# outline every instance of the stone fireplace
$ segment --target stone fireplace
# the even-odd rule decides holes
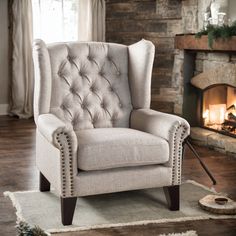
[[[201,145],[205,145],[231,155],[236,156],[236,36],[227,42],[219,41],[213,45],[213,49],[208,49],[207,38],[195,39],[195,35],[178,35],[175,40],[176,52],[173,75],[175,77],[182,80],[183,88],[182,114],[189,122],[191,126],[191,137],[194,142]]]
[[[191,80],[191,84],[201,90],[200,91],[198,99],[200,104],[199,115],[197,116],[201,119],[197,122],[199,122],[200,126],[232,137],[236,138],[236,64],[229,62],[222,63],[218,63],[217,68],[208,69],[195,76]],[[209,60],[204,62],[209,63]]]

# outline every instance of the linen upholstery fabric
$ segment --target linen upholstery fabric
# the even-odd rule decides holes
[[[37,124],[36,159],[37,167],[56,189],[62,198],[77,196],[81,196],[162,186],[177,185],[181,183],[181,176],[182,142],[189,133],[189,126],[186,121],[176,116],[153,111],[149,109],[150,99],[151,74],[154,55],[154,46],[149,41],[143,40],[129,47],[122,45],[107,43],[61,43],[46,46],[42,40],[35,41],[34,51],[35,73],[38,80],[35,84],[35,120]],[[125,133],[126,140],[133,144],[148,143],[156,143],[157,147],[150,148],[144,155],[138,156],[144,164],[138,167],[134,149],[128,150],[132,155],[125,154],[121,157],[109,154],[109,147],[116,142],[123,145],[123,141],[115,137],[115,130],[128,129]],[[102,147],[107,158],[115,156],[115,163],[108,162],[106,158],[99,164],[100,159],[94,160],[90,149],[91,143],[99,143],[98,137],[95,141],[95,135],[90,139],[89,145],[85,145],[88,140],[89,134],[100,132],[100,142],[106,142],[106,148]],[[82,159],[86,166],[89,170],[80,170]],[[85,155],[80,161],[80,157],[89,151],[91,155],[85,161]],[[125,167],[120,167],[121,161],[125,161]],[[110,165],[119,163],[118,169]],[[136,134],[144,131],[146,136]],[[156,149],[156,161],[154,157],[154,149]],[[137,131],[131,134],[131,129]],[[130,141],[132,135],[134,140]],[[151,139],[145,137],[150,135]],[[109,132],[114,133],[108,136]],[[147,160],[152,162],[147,164]]]
[[[78,168],[85,171],[94,170],[102,170],[106,169],[124,167],[145,165],[160,164],[167,162],[169,158],[169,145],[167,141],[162,138],[143,132],[137,130],[124,128],[116,128],[112,129],[108,128],[103,128],[101,129],[88,129],[77,132],[78,144]]]
[[[39,116],[37,125],[36,148],[36,164],[39,169],[44,175],[53,185],[59,192],[63,196],[72,196],[74,193],[74,180],[77,176],[78,171],[77,168],[77,138],[72,126],[72,125],[65,123],[52,114],[43,114]]]
[[[78,176],[75,180],[74,186],[76,186],[74,191],[76,196],[86,196],[90,195],[108,193],[125,191],[143,189],[160,187],[172,185],[171,178],[171,168],[160,165],[149,165],[147,166],[142,166],[130,167],[118,168],[96,171],[82,171],[78,172]]]
[[[140,189],[160,187],[172,185],[171,178],[172,168],[161,165],[152,165],[132,167],[117,168],[97,171],[78,171],[76,165],[73,165],[73,194],[71,194],[71,187],[69,179],[70,174],[68,165],[65,173],[66,179],[64,186],[63,183],[60,150],[54,146],[37,130],[36,149],[36,164],[39,169],[46,177],[60,195],[64,197],[77,196],[86,196],[90,195],[108,193]]]
[[[187,121],[180,117],[173,115],[167,114],[149,109],[140,109],[138,110],[133,110],[131,117],[131,128],[139,130],[161,137],[169,142],[170,154],[170,158],[166,166],[170,166],[172,169],[172,184],[180,184],[181,182],[182,148],[182,144],[184,140],[190,133],[190,127]]]
[[[34,63],[34,75],[35,79],[34,94],[34,119],[37,125],[37,120],[39,115],[42,114],[49,113],[50,107],[51,92],[52,88],[51,71],[50,60],[48,51],[45,43],[41,40],[38,40],[34,41],[33,53]]]
[[[129,77],[131,92],[132,100],[132,104],[134,109],[146,108],[150,108],[151,96],[151,80],[153,63],[155,52],[155,46],[149,41],[143,40],[141,41],[129,46]]]
[[[45,54],[46,60],[48,53],[50,60],[50,64],[45,67],[46,71],[51,71],[52,76],[51,80],[52,88],[51,93],[50,108],[49,112],[54,114],[61,119],[68,123],[73,124],[74,130],[90,128],[113,127],[129,127],[129,118],[132,107],[129,87],[128,74],[128,50],[126,46],[114,44],[98,43],[75,43],[50,45],[47,50],[43,47],[46,45],[40,41],[35,43],[41,46],[41,53]]]

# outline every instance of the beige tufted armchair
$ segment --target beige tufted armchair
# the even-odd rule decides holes
[[[35,91],[34,109],[37,128],[36,155],[36,163],[40,173],[40,191],[50,191],[50,184],[57,190],[61,197],[62,224],[71,225],[77,197],[123,191],[149,188],[164,187],[170,209],[179,210],[179,186],[181,182],[182,141],[189,135],[189,124],[182,118],[172,115],[150,110],[151,78],[155,47],[150,41],[143,40],[130,46],[108,43],[88,42],[62,43],[47,45],[41,40],[37,40],[34,45]]]

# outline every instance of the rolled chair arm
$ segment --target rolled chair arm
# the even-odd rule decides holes
[[[134,110],[131,114],[131,125],[130,123],[131,128],[135,129],[155,135],[163,138],[168,141],[170,148],[170,157],[168,163],[165,165],[172,167],[172,184],[177,185],[181,183],[182,146],[184,140],[190,133],[190,127],[187,121],[184,119],[175,115],[160,112],[149,109],[140,109],[138,110]]]
[[[58,149],[60,154],[59,162],[61,167],[60,175],[61,183],[61,193],[62,197],[70,197],[74,196],[74,179],[78,173],[77,168],[77,138],[72,126],[66,124],[56,116],[52,114],[43,114],[39,115],[37,125],[37,131],[48,141],[49,145],[52,145]],[[42,163],[44,159],[40,155],[41,160],[37,161],[42,164],[38,168],[43,167],[44,163]],[[41,148],[47,148],[42,146]]]
[[[190,127],[187,121],[184,119],[178,116],[165,113],[149,109],[139,109],[137,110],[133,110],[132,114],[131,115],[131,128],[137,129],[142,131],[147,132],[152,134],[163,138],[169,141],[173,135],[174,130],[178,128],[182,128],[183,135],[182,133],[182,136],[184,140],[190,133]]]
[[[62,132],[68,134],[66,135],[70,135],[73,139],[71,140],[73,144],[73,146],[77,147],[77,139],[72,126],[70,125],[65,124],[64,122],[54,115],[52,114],[41,114],[43,115],[39,115],[38,119],[37,128],[40,133],[51,143],[56,146],[57,146],[58,140],[57,138]]]

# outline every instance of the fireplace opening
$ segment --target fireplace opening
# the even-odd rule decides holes
[[[236,88],[225,84],[215,85],[207,88],[203,91],[202,96],[202,110],[201,123],[203,127],[209,129],[231,136],[236,138]]]

